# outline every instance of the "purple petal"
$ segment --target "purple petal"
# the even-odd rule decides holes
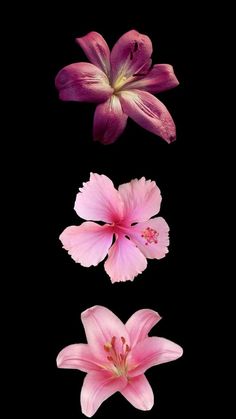
[[[110,144],[114,142],[122,133],[126,126],[128,116],[123,112],[119,99],[115,96],[113,94],[106,102],[98,105],[95,112],[94,117],[94,121],[93,132],[94,140],[99,141],[104,144]]]
[[[152,95],[150,93],[138,90],[132,90],[128,91],[121,91],[119,94],[119,98],[124,112],[137,123],[144,128],[149,131],[161,137],[169,143],[173,142],[176,138],[175,124],[170,114],[164,104]]]
[[[113,48],[111,52],[111,59],[112,73],[113,83],[119,78],[123,76],[127,78],[135,74],[148,63],[150,62],[150,58],[152,53],[152,44],[150,39],[148,36],[141,34],[134,30],[131,30],[123,35],[116,43]]]
[[[80,45],[90,62],[97,66],[109,76],[110,72],[110,51],[108,45],[104,39],[99,33],[95,32],[91,32],[84,36],[85,37],[76,38],[76,42]]]
[[[63,68],[57,75],[55,81],[56,88],[59,90],[59,96],[61,100],[68,101],[79,101],[100,103],[108,99],[113,94],[113,90],[109,84],[107,76],[99,68],[92,64],[80,62],[69,65]]]
[[[142,77],[139,75],[135,76],[133,81],[127,83],[123,88],[127,90],[132,89],[138,89],[145,90],[151,93],[156,93],[170,89],[175,87],[179,85],[179,82],[176,77],[172,66],[168,64],[158,64],[153,67],[150,72]]]

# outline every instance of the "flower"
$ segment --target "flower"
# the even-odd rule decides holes
[[[98,32],[92,32],[76,40],[85,53],[91,63],[83,62],[75,63],[65,67],[57,74],[55,82],[56,87],[59,91],[60,100],[71,101],[94,102],[98,104],[94,115],[93,132],[94,139],[105,144],[113,143],[121,134],[126,126],[128,116],[142,127],[161,137],[169,143],[175,140],[176,136],[174,123],[171,116],[165,106],[156,98],[152,94],[176,87],[179,83],[171,65],[165,64],[152,65],[152,43],[148,36],[139,33],[135,30],[131,30],[123,35],[116,43],[111,52],[104,38]]]
[[[105,270],[113,283],[132,279],[147,268],[147,259],[162,259],[168,251],[169,239],[168,235],[169,227],[162,217],[150,218],[159,212],[161,200],[160,190],[154,181],[147,180],[143,177],[122,185],[116,190],[112,182],[107,176],[91,173],[89,182],[85,182],[77,195],[74,208],[78,215],[85,220],[102,221],[107,224],[102,225],[89,221],[84,222],[79,226],[71,226],[66,228],[59,237],[63,246],[75,261],[86,267],[95,266],[109,254],[104,266]]]
[[[172,361],[182,356],[183,351],[181,347],[169,340],[159,337],[149,337],[148,334],[151,329],[161,318],[157,312],[149,309],[142,309],[134,313],[124,325],[118,317],[107,308],[100,306],[95,306],[83,312],[81,316],[88,344],[73,344],[66,347],[60,352],[57,358],[57,364],[58,368],[77,369],[87,373],[81,391],[81,405],[82,411],[86,416],[91,417],[105,400],[118,391],[136,408],[142,410],[150,410],[154,403],[154,397],[152,389],[144,373],[148,369],[159,364]]]

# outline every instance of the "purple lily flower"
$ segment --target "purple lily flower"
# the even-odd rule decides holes
[[[90,62],[82,62],[69,65],[60,70],[56,77],[55,83],[58,90],[60,99],[64,101],[76,101],[93,102],[98,104],[94,113],[93,133],[94,139],[104,144],[113,143],[121,134],[125,128],[129,117],[145,129],[161,137],[170,144],[176,139],[175,125],[171,116],[166,107],[152,94],[176,87],[179,83],[170,64],[159,64],[152,66],[152,44],[150,38],[133,30],[123,35],[116,43],[111,52],[104,38],[98,32],[90,32],[86,36],[76,39],[77,43],[81,46]]]

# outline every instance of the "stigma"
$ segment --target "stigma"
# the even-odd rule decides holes
[[[141,237],[144,238],[146,240],[145,245],[147,245],[153,243],[157,244],[158,242],[157,238],[159,235],[159,233],[155,230],[149,227],[148,227],[142,232]]]

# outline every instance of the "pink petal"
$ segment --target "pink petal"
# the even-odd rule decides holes
[[[135,243],[146,258],[155,259],[160,259],[164,257],[168,253],[169,239],[169,227],[165,220],[161,217],[157,217],[145,222],[136,224],[136,225],[130,228],[129,233],[131,240]],[[151,229],[151,230],[157,243],[154,241],[145,238],[145,234],[148,232],[147,228]]]
[[[101,366],[99,366],[97,360],[93,355],[90,348],[87,344],[73,344],[66,347],[58,354],[57,359],[57,364],[58,368],[69,369],[77,369],[85,372],[97,370],[101,370]]]
[[[56,87],[59,91],[59,96],[61,100],[68,101],[74,101],[93,102],[100,103],[105,101],[113,94],[113,90],[109,84],[107,76],[97,67],[90,63],[85,63],[82,62],[69,65],[60,70],[56,77],[55,82]]]
[[[101,221],[113,223],[119,222],[122,218],[123,214],[123,203],[120,196],[118,192],[114,187],[113,183],[107,176],[91,173],[89,182],[83,183],[83,187],[79,189],[80,191],[77,195],[75,204],[74,208],[78,215],[82,218],[88,220]]]
[[[151,41],[148,36],[141,34],[134,30],[131,30],[123,35],[116,43],[113,48],[111,52],[111,64],[112,68],[113,82],[122,77],[128,78],[138,72],[147,62],[150,63],[150,58],[152,54],[152,45]]]
[[[126,126],[128,116],[123,112],[119,99],[113,94],[106,102],[98,105],[95,112],[94,119],[93,135],[95,140],[99,141],[104,144],[109,144],[114,142],[121,134]]]
[[[148,309],[141,309],[134,313],[128,320],[125,325],[130,337],[131,348],[132,347],[134,347],[138,342],[143,340],[147,338],[148,334],[153,327],[153,326],[159,322],[161,318],[159,314],[156,312],[152,310]]]
[[[79,226],[73,226],[67,227],[59,237],[64,247],[75,261],[86,267],[95,266],[105,258],[112,243],[113,233],[110,227],[106,225],[102,226],[92,222],[86,222]]]
[[[180,346],[171,341],[164,338],[156,337],[149,337],[144,340],[138,343],[132,350],[130,355],[129,364],[134,366],[129,372],[129,376],[136,376],[144,373],[148,369],[156,365],[172,361],[182,356],[183,350]]]
[[[129,380],[127,385],[121,392],[122,395],[136,408],[142,410],[149,410],[153,407],[154,403],[154,397],[152,389],[146,377],[142,374]]]
[[[143,272],[147,268],[147,263],[146,259],[133,242],[124,236],[120,236],[116,241],[110,249],[108,253],[108,258],[104,265],[105,270],[110,277],[112,283],[117,282],[123,281],[132,280],[139,274]]]
[[[105,73],[109,76],[110,70],[110,51],[108,45],[104,39],[99,33],[95,32],[91,32],[84,36],[85,37],[76,38],[76,42],[80,45],[90,62],[101,69]]]
[[[112,377],[108,372],[100,373],[92,372],[87,374],[84,380],[83,386],[81,392],[81,403],[82,413],[88,417],[93,416],[102,403],[108,398],[118,391],[120,391],[125,387],[127,383],[127,379],[123,377]]]
[[[124,324],[122,322],[113,312],[106,308],[101,306],[95,306],[88,309],[81,314],[82,321],[85,331],[88,343],[95,357],[107,363],[107,353],[104,348],[104,345],[110,341],[114,335],[116,339],[115,343],[116,347],[118,353],[122,352],[122,342],[121,337],[124,337],[127,344],[129,345],[130,343],[128,334]]]
[[[123,89],[127,90],[134,89],[138,89],[147,91],[151,93],[158,93],[175,87],[179,85],[179,82],[176,77],[172,66],[168,64],[158,64],[153,67],[146,75],[142,76],[138,75],[130,82],[124,85]]]
[[[124,223],[130,225],[131,223],[145,221],[159,212],[160,208],[161,200],[161,196],[160,191],[158,187],[154,181],[147,180],[143,177],[140,179],[135,179],[128,183],[120,185],[118,190],[122,199],[124,203]]]
[[[173,120],[169,112],[162,102],[149,93],[139,90],[134,89],[129,91],[121,91],[118,95],[124,112],[137,123],[144,128],[149,131],[161,137],[169,143],[173,142],[176,138],[175,125]]]

